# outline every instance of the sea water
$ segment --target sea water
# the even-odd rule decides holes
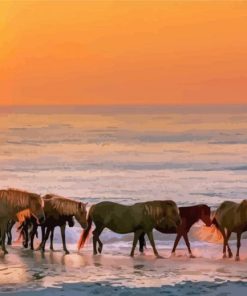
[[[14,187],[43,194],[52,193],[73,198],[89,203],[88,208],[95,203],[106,200],[127,204],[143,201],[172,199],[180,206],[184,206],[205,203],[214,209],[225,200],[240,201],[247,197],[247,106],[100,106],[96,107],[60,106],[40,107],[0,107],[0,188]],[[101,236],[108,254],[128,254],[131,246],[133,235],[119,235],[105,230]],[[169,252],[175,236],[155,233],[157,247]],[[73,229],[67,228],[67,242],[74,251],[81,231],[78,225]],[[208,250],[213,247],[206,243],[195,240],[191,235],[192,248],[198,250],[199,257],[209,253],[208,258],[213,254],[202,250],[204,246]],[[57,230],[55,240],[57,247],[61,248],[60,234]],[[221,256],[221,248],[217,247],[218,256]],[[91,252],[92,245],[86,247]]]

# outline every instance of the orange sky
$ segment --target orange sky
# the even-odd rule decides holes
[[[247,103],[247,1],[169,1],[15,1],[0,1],[0,104],[83,104],[176,103]]]

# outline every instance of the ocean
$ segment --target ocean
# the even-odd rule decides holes
[[[14,187],[36,192],[40,194],[53,193],[77,199],[92,204],[106,200],[129,204],[142,201],[172,199],[180,206],[206,203],[214,209],[224,200],[239,201],[247,197],[247,105],[184,106],[60,106],[0,107],[0,188]],[[118,235],[105,230],[101,236],[109,256],[123,254],[128,255],[133,235]],[[213,253],[207,252],[207,259],[221,257],[221,247],[198,241],[192,236],[192,247],[198,255],[203,257],[203,248],[212,249]],[[175,236],[154,233],[158,247],[169,254]],[[73,229],[67,229],[67,239],[73,250],[81,232],[80,227]],[[130,281],[132,287],[144,286],[131,278],[120,283],[127,287]],[[151,272],[143,272],[143,277],[150,278],[147,286],[152,287]],[[179,283],[191,279],[188,275],[180,276]],[[56,230],[56,245],[60,247],[60,234]],[[182,254],[186,254],[186,248],[181,241]],[[92,245],[88,245],[85,250],[91,254]],[[100,279],[104,281],[103,269]],[[231,240],[235,247],[235,239]],[[117,277],[121,279],[121,271]],[[217,277],[221,278],[218,271]]]

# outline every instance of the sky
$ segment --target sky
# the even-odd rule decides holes
[[[247,103],[247,1],[0,1],[0,105],[79,104],[207,104]]]

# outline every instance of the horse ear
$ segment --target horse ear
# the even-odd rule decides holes
[[[79,208],[83,208],[86,207],[86,206],[88,203],[79,202],[78,206]]]
[[[82,207],[86,208],[86,207],[88,203],[88,202],[85,203],[81,202],[81,207],[84,208]]]

